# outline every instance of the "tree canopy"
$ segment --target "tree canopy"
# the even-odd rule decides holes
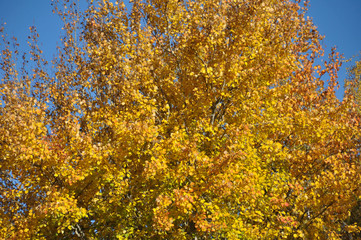
[[[297,0],[135,0],[126,6],[122,1],[90,1],[88,9],[83,12],[77,11],[76,0],[55,0],[54,10],[64,22],[64,33],[55,59],[49,64],[43,57],[35,27],[30,27],[29,52],[22,54],[15,40],[9,40],[2,27],[0,97],[0,238],[9,239],[340,239],[350,237],[360,231],[355,216],[361,193],[360,132],[359,114],[351,91],[346,91],[343,101],[336,99],[337,73],[341,63],[339,54],[334,49],[324,64],[318,65],[316,60],[323,55],[322,38],[307,15],[307,3]]]

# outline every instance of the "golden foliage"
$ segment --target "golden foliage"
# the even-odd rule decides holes
[[[133,0],[129,10],[123,2],[100,1],[90,4],[84,13],[77,12],[74,1],[55,1],[55,10],[64,21],[65,34],[51,70],[38,47],[36,30],[31,28],[29,57],[24,57],[22,66],[18,50],[12,48],[3,33],[0,93],[0,238],[9,239],[295,239],[337,239],[360,230],[351,218],[351,212],[359,203],[360,189],[359,116],[350,97],[346,97],[341,103],[335,96],[334,90],[337,85],[337,73],[340,63],[338,54],[334,50],[324,66],[316,65],[315,60],[322,55],[321,38],[311,20],[306,17],[307,4],[289,0],[166,0]]]

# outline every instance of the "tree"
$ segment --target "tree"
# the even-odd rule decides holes
[[[310,19],[306,18],[307,3],[287,0],[183,0],[153,0],[133,1],[129,10],[123,2],[90,1],[88,9],[82,13],[76,10],[75,1],[54,1],[55,10],[63,20],[65,32],[51,71],[38,46],[36,28],[31,28],[29,56],[24,55],[22,65],[19,51],[3,35],[0,123],[0,188],[0,237],[7,239],[314,239],[339,239],[346,233],[359,232],[358,225],[349,221],[350,211],[357,205],[361,190],[359,149],[360,130],[359,121],[351,96],[340,101],[334,96],[340,59],[334,50],[325,66],[316,65],[315,60],[322,55],[321,37]]]

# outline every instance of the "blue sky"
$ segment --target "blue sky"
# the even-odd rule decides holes
[[[310,0],[311,4],[308,15],[313,18],[314,22],[321,34],[326,36],[323,42],[326,51],[325,60],[329,51],[332,47],[336,46],[339,52],[344,54],[345,58],[349,58],[357,54],[361,51],[361,0]],[[16,36],[23,47],[26,43],[26,38],[29,34],[29,26],[35,25],[40,35],[40,43],[47,59],[51,60],[55,53],[56,46],[59,41],[61,23],[58,17],[52,13],[51,0],[0,0],[0,22],[6,22],[7,33],[11,36]],[[343,88],[342,89],[343,81],[346,77],[346,68],[351,64],[344,64],[339,73],[339,79],[341,87],[337,92],[337,97],[342,98]],[[80,0],[82,3],[86,0]]]
[[[323,43],[325,54],[324,58],[326,59],[332,47],[337,47],[337,51],[343,54],[346,59],[348,59],[360,53],[361,49],[361,0],[311,0],[310,3],[311,4],[308,15],[313,18],[313,22],[317,26],[320,33],[325,36]],[[344,63],[339,72],[339,80],[341,87],[337,92],[337,97],[342,98],[344,89],[343,86],[344,79],[347,77],[346,68],[351,66],[353,62],[348,63]]]

